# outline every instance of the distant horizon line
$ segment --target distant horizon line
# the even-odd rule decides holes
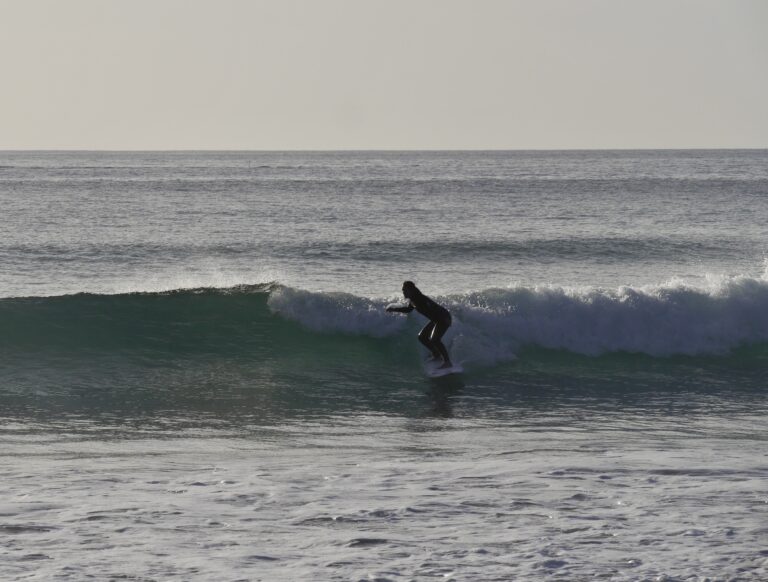
[[[629,151],[759,151],[768,150],[768,146],[762,147],[640,147],[592,148],[401,148],[382,148],[292,149],[232,148],[162,148],[138,149],[130,148],[126,149],[56,148],[0,148],[0,153],[37,152],[64,153],[181,153],[187,152],[224,153],[244,152],[263,153],[350,153],[383,152],[399,153],[414,152],[586,152]]]

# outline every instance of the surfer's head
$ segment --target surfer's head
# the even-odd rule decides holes
[[[419,293],[419,291],[415,284],[411,281],[405,281],[402,286],[402,292],[405,297],[410,299],[415,294]]]

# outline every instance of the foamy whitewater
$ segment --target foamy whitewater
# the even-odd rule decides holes
[[[768,580],[768,385],[768,151],[185,153],[0,152],[0,445],[0,580],[678,580]],[[445,342],[464,374],[429,379],[416,335],[425,322],[421,316],[386,313],[407,278],[453,313]]]

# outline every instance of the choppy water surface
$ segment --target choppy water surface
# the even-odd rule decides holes
[[[536,579],[722,579],[763,580],[768,575],[766,470],[764,410],[721,412],[714,421],[707,413],[673,412],[683,401],[671,398],[665,405],[599,410],[548,407],[544,397],[536,408],[508,409],[502,418],[446,417],[453,407],[468,411],[481,406],[472,395],[433,387],[429,395],[411,393],[417,417],[363,413],[303,418],[267,427],[219,421],[219,428],[173,429],[157,424],[145,428],[141,419],[124,422],[130,426],[48,425],[4,426],[2,527],[6,576],[39,579],[103,578],[272,580],[429,579],[483,580]]]
[[[602,285],[613,286],[663,283],[673,277],[702,278],[706,273],[758,275],[767,251],[764,226],[768,221],[768,150],[743,151],[507,152],[417,152],[272,153],[268,152],[89,153],[0,152],[0,200],[4,209],[0,247],[0,291],[3,296],[54,295],[84,291],[99,292],[154,291],[190,287],[218,287],[276,281],[303,289],[380,295],[398,291],[401,279],[412,278],[434,293],[475,291],[508,284]]]
[[[768,151],[696,152],[248,153],[0,153],[0,413],[0,578],[12,580],[134,579],[139,580],[768,580],[768,481],[766,371],[768,367],[768,278],[765,267],[768,202]],[[427,379],[415,335],[424,321],[383,311],[407,277],[450,309],[455,323],[445,338],[464,375]]]

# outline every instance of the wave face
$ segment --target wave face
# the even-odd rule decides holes
[[[258,336],[259,322],[268,315],[265,305],[267,288],[258,286],[219,290],[211,289],[178,290],[169,292],[104,295],[86,293],[56,297],[3,299],[0,303],[0,345],[4,350],[20,352],[135,352],[160,355],[191,353],[220,352],[244,346]]]
[[[6,354],[58,352],[141,354],[154,358],[210,354],[249,355],[268,345],[293,350],[297,343],[326,351],[334,342],[361,336],[399,344],[393,337],[413,333],[423,321],[420,317],[385,313],[385,307],[392,298],[367,298],[345,293],[321,293],[273,284],[216,289],[198,289],[115,295],[83,294],[42,298],[0,299],[0,346]],[[694,287],[681,283],[612,289],[542,286],[493,289],[436,298],[451,309],[455,322],[446,337],[457,359],[470,363],[484,364],[514,359],[522,348],[531,346],[592,356],[615,352],[639,353],[654,356],[723,354],[740,346],[768,341],[768,282],[767,278],[734,277],[711,280],[707,287]],[[344,359],[345,353],[327,353],[326,357]]]

